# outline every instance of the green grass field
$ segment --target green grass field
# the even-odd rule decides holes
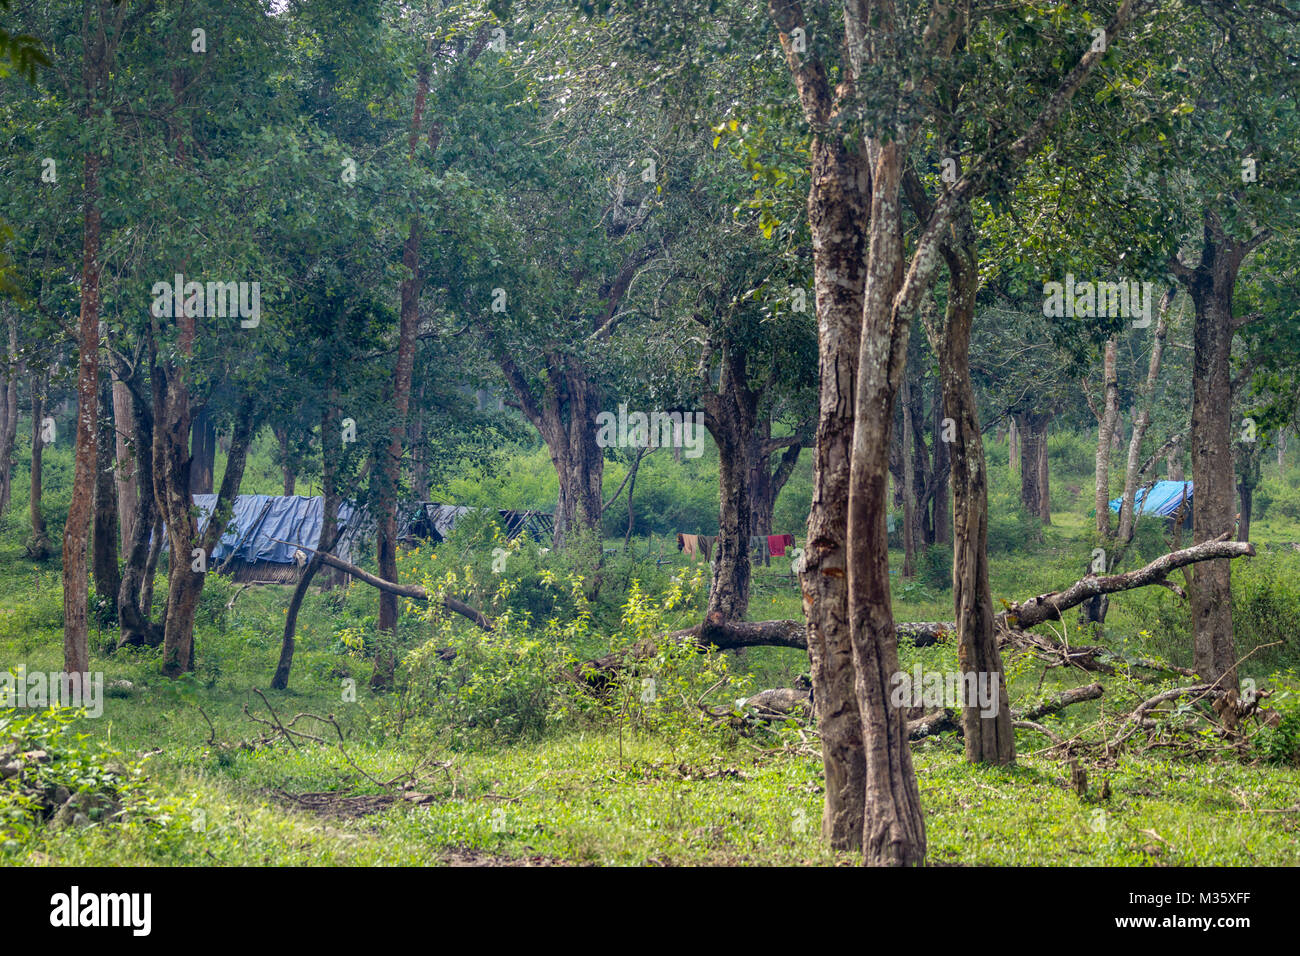
[[[699,592],[668,609],[656,597],[692,571],[686,561],[610,558],[603,590],[581,627],[563,586],[541,582],[546,560],[532,557],[507,595],[485,570],[491,553],[449,541],[436,557],[423,552],[404,558],[403,577],[418,581],[455,566],[460,592],[514,622],[484,641],[459,623],[408,608],[402,622],[405,692],[372,694],[367,639],[377,604],[369,587],[310,594],[302,612],[291,690],[266,691],[278,655],[288,589],[208,581],[200,613],[196,672],[177,683],[162,678],[158,650],[110,651],[116,632],[105,626],[92,634],[92,666],[111,684],[99,719],[81,719],[59,740],[69,755],[106,746],[131,764],[124,822],[60,828],[12,825],[0,845],[0,861],[18,865],[501,864],[853,864],[857,855],[834,856],[820,844],[821,760],[814,733],[794,725],[748,731],[702,718],[698,707],[790,683],[808,668],[803,652],[774,647],[656,662],[661,696],[653,706],[639,703],[635,682],[610,704],[585,703],[555,677],[555,665],[627,643],[643,628],[666,630],[698,621]],[[913,744],[933,865],[1294,865],[1300,862],[1300,776],[1290,747],[1297,741],[1300,554],[1280,546],[1298,535],[1293,525],[1260,523],[1258,541],[1277,546],[1236,567],[1240,651],[1279,641],[1247,658],[1242,674],[1273,690],[1283,728],[1251,728],[1252,742],[1240,751],[1195,754],[1183,744],[1084,758],[1088,787],[1081,795],[1040,734],[1018,730],[1018,762],[1010,771],[966,765],[959,738],[948,733]],[[1064,737],[1115,720],[1161,686],[1127,678],[1124,657],[1157,657],[1188,664],[1186,611],[1169,591],[1153,588],[1116,596],[1104,635],[1079,630],[1071,614],[1054,629],[1070,643],[1104,641],[1121,665],[1101,698],[1043,720]],[[0,533],[0,662],[55,672],[62,667],[59,573],[23,557],[21,511],[14,510]],[[992,557],[994,600],[1019,600],[1075,581],[1088,561],[1088,519],[1081,509],[1056,515],[1040,541]],[[1098,676],[1047,668],[1025,654],[1010,653],[1005,661],[1013,706]],[[801,598],[784,559],[754,574],[751,619],[799,617]],[[952,592],[931,572],[906,583],[895,577],[894,608],[898,620],[947,620]],[[902,667],[955,668],[956,649],[901,647]],[[462,653],[453,667],[416,649],[452,642]],[[628,595],[635,580],[647,595],[629,624]],[[299,719],[293,744],[272,726],[300,714]]]

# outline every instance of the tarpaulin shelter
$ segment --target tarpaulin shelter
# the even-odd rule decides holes
[[[251,583],[294,583],[311,554],[319,545],[324,516],[323,497],[255,495],[238,495],[234,500],[231,519],[209,559],[210,567],[225,568],[234,580]],[[344,531],[331,552],[340,558],[354,564],[362,541],[373,528],[365,512],[344,501],[339,508],[339,519]],[[198,530],[201,535],[206,528],[217,499],[216,494],[197,494],[192,497],[198,510]]]
[[[402,544],[409,545],[422,541],[442,542],[464,515],[474,512],[478,509],[435,502],[421,502],[404,510],[399,521],[398,539]],[[549,539],[553,532],[553,515],[542,511],[528,510],[497,509],[496,513],[508,538],[512,540],[522,534],[527,534],[539,541]]]
[[[1193,497],[1193,483],[1189,481],[1165,481],[1156,481],[1151,485],[1137,490],[1134,500],[1134,510],[1137,515],[1172,517],[1179,511],[1185,501],[1190,507]],[[1118,513],[1121,509],[1123,497],[1110,500],[1109,506],[1111,511]],[[1190,520],[1191,508],[1185,512],[1185,518]]]

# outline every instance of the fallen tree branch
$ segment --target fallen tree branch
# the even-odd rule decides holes
[[[1166,554],[1140,569],[1122,574],[1101,576],[1089,574],[1064,591],[1043,594],[1009,607],[998,616],[1001,626],[1026,629],[1049,620],[1061,620],[1063,612],[1099,595],[1109,594],[1162,582],[1171,571],[1200,561],[1252,556],[1256,551],[1250,542],[1229,541],[1230,533],[1226,533],[1219,538]]]
[[[1055,713],[1074,704],[1100,698],[1104,692],[1103,686],[1099,683],[1067,689],[1022,711],[1012,710],[1013,721],[1032,722],[1045,715]]]
[[[403,584],[391,582],[372,574],[329,553],[317,552],[322,555],[323,563],[340,570],[382,591],[425,602],[430,600],[428,593],[422,586],[411,584]],[[445,597],[440,601],[443,607],[472,621],[482,629],[489,632],[494,629],[492,621],[475,608],[451,597]]]

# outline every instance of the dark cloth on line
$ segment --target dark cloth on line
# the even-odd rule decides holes
[[[794,536],[789,534],[782,535],[769,535],[767,539],[770,552],[773,556],[785,556],[787,547],[792,547],[794,544]]]

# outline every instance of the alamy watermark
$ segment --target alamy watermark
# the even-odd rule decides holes
[[[87,717],[98,718],[103,714],[103,673],[99,672],[74,674],[65,672],[27,671],[21,664],[16,670],[0,673],[0,708],[45,709],[50,707],[85,708]]]
[[[183,274],[177,273],[172,283],[161,281],[154,284],[151,290],[154,299],[151,312],[154,317],[239,317],[241,328],[256,328],[260,322],[261,307],[260,282],[185,281]]]
[[[937,707],[979,707],[981,717],[996,716],[1000,708],[999,674],[986,672],[949,672],[931,671],[924,674],[918,662],[910,673],[901,671],[893,674],[891,702],[894,707],[901,708],[914,706]]]
[[[1152,322],[1156,283],[1122,279],[1112,282],[1086,282],[1076,283],[1073,274],[1067,274],[1065,283],[1048,282],[1043,285],[1044,298],[1043,313],[1046,317],[1121,317],[1133,319],[1134,328],[1147,328]]]
[[[600,448],[619,447],[643,448],[666,447],[683,448],[683,457],[696,458],[703,454],[705,433],[703,412],[692,413],[655,411],[648,413],[635,411],[629,413],[626,403],[619,405],[617,413],[606,411],[598,413],[595,420],[598,427],[596,442]]]

